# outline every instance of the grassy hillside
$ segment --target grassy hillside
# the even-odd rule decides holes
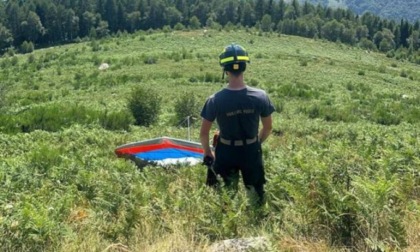
[[[214,242],[232,238],[258,236],[266,237],[274,251],[344,251],[349,248],[358,251],[420,250],[420,145],[420,70],[418,66],[340,44],[288,36],[258,33],[251,30],[224,32],[210,30],[183,32],[146,32],[40,50],[28,55],[15,55],[0,59],[0,111],[0,247],[2,251],[203,251]],[[202,165],[169,169],[149,168],[139,171],[133,163],[117,158],[113,151],[117,145],[159,136],[187,137],[187,129],[180,126],[173,107],[185,96],[194,96],[202,104],[207,96],[224,86],[218,64],[218,56],[222,48],[232,42],[238,42],[250,52],[251,61],[245,77],[249,85],[267,90],[276,107],[273,133],[263,147],[267,173],[267,203],[264,216],[247,208],[243,188],[232,201],[224,191],[215,192],[204,186],[205,169]],[[150,87],[162,97],[162,109],[157,123],[149,128],[131,125],[126,107],[127,99],[137,86]],[[198,140],[198,123],[192,126],[192,140]],[[108,63],[111,67],[104,71],[98,70],[100,63]]]

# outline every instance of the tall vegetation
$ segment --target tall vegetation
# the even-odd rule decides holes
[[[176,118],[177,125],[189,126],[188,122],[189,123],[194,123],[200,116],[201,101],[198,98],[193,92],[187,92],[177,99],[174,106],[175,116],[175,120]]]
[[[4,52],[8,47],[23,48],[22,52],[30,52],[23,43],[32,43],[37,47],[76,41],[85,38],[98,38],[123,31],[132,32],[139,30],[160,29],[164,28],[181,29],[188,27],[193,30],[202,27],[231,27],[236,25],[246,27],[258,27],[264,32],[274,31],[280,33],[342,42],[351,45],[357,45],[370,50],[379,50],[401,59],[408,59],[413,62],[420,63],[420,24],[418,19],[414,24],[405,19],[398,22],[381,18],[368,12],[358,15],[348,9],[338,9],[320,5],[313,5],[307,2],[303,4],[298,0],[290,1],[246,0],[248,1],[232,0],[227,2],[218,0],[204,1],[179,0],[175,1],[154,0],[150,1],[140,0],[131,1],[125,0],[108,0],[104,1],[96,0],[59,2],[50,0],[34,0],[28,1],[9,0],[0,2],[0,51]]]
[[[0,83],[0,112],[5,104],[6,90],[6,85],[2,83]]]
[[[142,86],[134,88],[128,99],[128,108],[131,112],[134,118],[137,125],[146,126],[150,126],[158,120],[161,107],[161,98],[158,93],[154,90],[150,88],[146,88]]]
[[[420,243],[420,175],[420,128],[420,73],[418,65],[386,57],[382,54],[333,42],[263,32],[257,27],[241,29],[232,24],[230,31],[216,29],[181,31],[141,31],[131,34],[122,32],[113,37],[47,48],[23,55],[10,52],[0,59],[0,96],[3,100],[0,117],[0,251],[206,251],[210,244],[225,239],[262,236],[271,243],[269,251],[393,251],[417,251]],[[273,133],[262,146],[265,163],[267,202],[261,213],[248,208],[244,189],[233,197],[223,189],[216,191],[205,186],[206,169],[201,165],[163,169],[150,166],[140,171],[131,161],[118,158],[112,152],[119,145],[160,136],[186,138],[187,131],[195,141],[199,136],[198,128],[178,127],[185,116],[197,116],[206,98],[224,86],[218,61],[219,49],[235,40],[248,49],[252,61],[245,74],[247,85],[263,88],[269,94],[277,110],[273,115]],[[102,63],[107,63],[109,68],[101,69]],[[341,26],[332,20],[331,27]]]

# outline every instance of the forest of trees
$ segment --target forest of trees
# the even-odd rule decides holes
[[[34,47],[46,46],[73,42],[85,38],[100,38],[120,32],[127,32],[131,33],[139,30],[160,29],[195,29],[206,27],[219,29],[241,27],[254,27],[263,32],[275,32],[292,35],[329,40],[357,46],[370,50],[378,50],[391,56],[409,60],[420,65],[420,20],[413,23],[403,19],[399,22],[385,19],[370,13],[366,13],[360,16],[350,10],[325,7],[320,4],[314,5],[308,2],[302,3],[298,0],[294,0],[289,3],[284,0],[102,0],[6,0],[0,2],[0,54],[16,49],[23,53],[32,51]]]

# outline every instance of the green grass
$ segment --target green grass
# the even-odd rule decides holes
[[[215,241],[237,237],[267,236],[275,251],[344,251],[352,248],[356,250],[399,250],[416,251],[420,246],[418,235],[420,231],[419,199],[420,195],[420,131],[420,72],[419,66],[337,43],[273,34],[260,35],[251,31],[222,32],[209,30],[205,35],[202,31],[164,33],[148,32],[39,50],[31,54],[0,59],[0,133],[0,248],[4,251],[134,251],[202,251]],[[179,119],[179,101],[185,100],[185,94],[193,93],[198,103],[224,86],[217,57],[224,46],[235,41],[247,49],[251,58],[245,77],[249,85],[266,89],[280,113],[273,114],[274,131],[263,147],[267,178],[267,216],[263,218],[247,208],[243,187],[233,200],[224,192],[214,192],[204,186],[205,168],[201,165],[174,169],[150,168],[140,171],[130,162],[116,157],[113,151],[118,145],[159,136],[188,137],[186,128],[174,126]],[[134,87],[143,86],[154,90],[162,97],[162,108],[158,122],[149,127],[134,126],[127,112],[127,103]],[[191,127],[192,140],[198,140],[199,123]],[[105,72],[97,69],[104,61],[111,66]]]

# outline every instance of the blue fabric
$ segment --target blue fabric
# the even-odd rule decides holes
[[[169,158],[184,158],[188,157],[201,158],[203,157],[203,154],[186,150],[179,149],[173,148],[166,148],[164,149],[150,151],[142,153],[135,154],[136,157],[144,160],[155,161],[161,160]]]

